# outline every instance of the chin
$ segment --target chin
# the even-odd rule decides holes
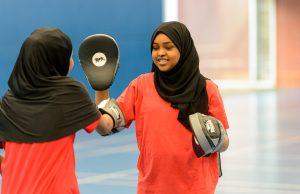
[[[156,64],[156,67],[162,72],[166,72],[171,70],[173,68],[170,68],[170,67],[166,65],[162,66]]]
[[[171,71],[170,70],[174,68],[170,66],[165,66],[159,69],[162,71],[165,72]]]
[[[158,69],[162,72],[166,72],[170,70],[165,68],[164,68],[160,68]]]

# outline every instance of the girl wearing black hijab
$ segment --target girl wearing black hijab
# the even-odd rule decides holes
[[[162,194],[170,193],[175,194],[210,194],[214,193],[218,179],[218,160],[217,153],[213,153],[207,157],[197,157],[193,149],[192,142],[192,134],[188,119],[189,115],[198,112],[215,117],[223,123],[225,129],[229,128],[221,96],[217,86],[214,82],[204,77],[199,70],[199,60],[198,55],[189,31],[184,24],[177,22],[167,22],[161,24],[154,32],[151,39],[152,65],[152,72],[141,75],[132,81],[122,94],[118,97],[117,102],[124,115],[127,128],[135,119],[136,135],[140,154],[137,166],[139,171],[138,184],[138,194],[145,194],[151,193]],[[96,102],[103,100],[100,96],[105,96],[106,91],[96,91]],[[228,138],[226,135],[225,142],[219,151],[225,151],[228,146]],[[103,134],[110,132],[111,128],[98,128],[98,131]],[[108,123],[113,121],[107,119]]]
[[[53,194],[62,193],[79,193],[78,185],[75,174],[75,164],[73,144],[76,132],[84,127],[87,132],[92,132],[97,125],[100,116],[95,104],[91,100],[89,95],[86,89],[83,85],[67,75],[72,68],[74,64],[72,57],[72,45],[68,36],[60,30],[56,28],[40,28],[31,33],[29,37],[23,42],[21,49],[13,70],[8,81],[9,89],[1,100],[0,113],[0,138],[4,140],[5,156],[1,166],[2,172],[2,194],[11,194],[24,193],[28,194],[45,193]]]

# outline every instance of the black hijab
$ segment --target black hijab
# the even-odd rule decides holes
[[[8,81],[9,89],[2,99],[0,106],[0,138],[8,141],[32,143],[33,142],[41,142],[53,140],[72,134],[96,120],[99,116],[96,106],[91,100],[86,88],[82,84],[67,76],[69,69],[70,60],[72,53],[72,45],[68,36],[58,29],[54,28],[41,28],[34,31],[23,43],[13,70]]]
[[[162,33],[169,37],[171,41],[175,44],[181,55],[178,63],[174,68],[167,72],[162,72],[156,67],[154,63],[152,65],[152,70],[154,73],[154,78],[155,86],[160,96],[167,101],[171,102],[172,107],[179,109],[178,119],[186,128],[190,129],[188,118],[188,115],[198,112],[205,114],[208,114],[208,100],[206,88],[206,78],[199,72],[199,58],[191,36],[189,31],[185,25],[179,22],[174,21],[172,22],[166,22],[161,24],[153,33],[151,41],[151,50],[152,52],[153,41],[158,34]]]

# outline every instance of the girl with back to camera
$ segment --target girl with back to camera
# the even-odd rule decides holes
[[[79,190],[77,180],[75,173],[75,161],[73,144],[76,132],[84,127],[87,132],[92,132],[96,127],[98,123],[100,115],[95,105],[91,100],[89,95],[84,86],[67,75],[74,65],[72,57],[72,45],[68,36],[60,30],[56,28],[40,28],[31,33],[30,35],[23,43],[13,70],[8,81],[9,89],[1,100],[0,113],[0,136],[4,141],[5,155],[1,165],[2,173],[2,194],[78,194]]]

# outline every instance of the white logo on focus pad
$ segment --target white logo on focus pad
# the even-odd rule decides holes
[[[102,52],[98,52],[94,54],[92,58],[93,63],[95,66],[100,67],[104,65],[105,65],[105,64],[107,60],[107,59],[105,55],[106,54],[100,53]]]

